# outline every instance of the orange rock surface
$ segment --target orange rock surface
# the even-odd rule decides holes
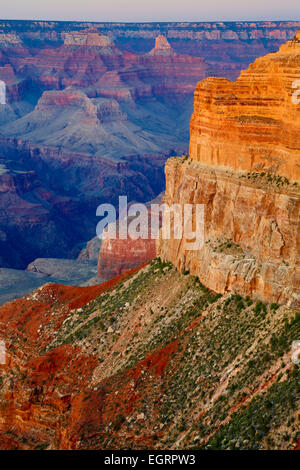
[[[172,157],[166,164],[166,204],[204,204],[205,222],[205,245],[199,250],[192,251],[186,248],[186,240],[160,240],[159,254],[165,259],[170,260],[182,272],[189,270],[193,274],[197,275],[203,284],[213,290],[222,293],[230,291],[270,301],[282,303],[289,302],[295,306],[300,304],[300,234],[299,230],[300,220],[300,190],[292,185],[278,188],[276,183],[266,183],[267,177],[248,178],[220,169],[202,166],[198,163]]]
[[[191,121],[190,138],[190,157],[197,162],[218,167],[223,166],[237,171],[241,170],[250,171],[268,171],[282,175],[294,181],[300,181],[300,104],[296,105],[292,98],[300,76],[300,32],[295,39],[281,46],[279,51],[258,59],[246,70],[242,72],[235,83],[221,78],[209,78],[198,83],[195,94],[194,111]]]
[[[180,203],[204,204],[205,216],[205,244],[201,249],[192,251],[186,247],[186,240],[161,240],[159,251],[163,258],[171,261],[183,272],[187,270],[196,275],[207,287],[222,293],[229,291],[262,299],[296,306],[300,306],[300,193],[299,189],[300,173],[300,104],[296,105],[292,99],[293,83],[300,79],[300,32],[295,39],[282,46],[278,52],[259,59],[233,83],[223,79],[210,78],[199,83],[196,89],[194,113],[191,120],[190,158],[169,159],[166,166],[166,204]]]

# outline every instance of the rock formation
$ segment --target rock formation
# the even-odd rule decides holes
[[[292,98],[294,92],[293,85],[299,77],[300,49],[300,39],[298,34],[295,39],[282,46],[278,52],[256,60],[247,70],[242,72],[236,82],[231,82],[223,79],[209,78],[199,83],[195,91],[194,111],[191,121],[190,154],[191,159],[208,165],[228,167],[234,170],[257,171],[266,171],[285,176],[294,181],[300,181],[300,148],[299,129],[300,107],[295,105]]]
[[[185,248],[185,240],[162,240],[160,248],[163,257],[173,262],[182,272],[187,270],[196,275],[207,287],[222,293],[229,291],[252,296],[271,301],[300,306],[300,181],[300,107],[292,101],[293,82],[300,79],[300,43],[298,34],[295,39],[282,46],[278,52],[257,60],[234,82],[215,78],[207,79],[196,86],[194,112],[191,121],[190,158],[170,159],[166,166],[166,204],[181,203],[204,204],[205,214],[205,245],[200,250],[190,251]]]
[[[107,36],[99,34],[97,29],[89,28],[91,29],[80,31],[69,32],[63,34],[64,41],[64,45],[71,46],[69,45],[82,46],[110,47],[113,46],[113,41]]]
[[[129,270],[142,265],[153,259],[156,255],[156,245],[155,240],[145,240],[141,238],[135,240],[128,238],[123,240],[118,235],[116,239],[103,238],[101,248],[99,253],[98,272],[98,277],[107,280],[111,279]]]
[[[152,204],[161,204],[163,199],[163,193],[153,200],[147,204],[148,210],[148,216],[139,218],[140,223],[139,232],[145,232],[146,236],[135,239],[128,236],[128,228],[134,217],[127,217],[125,222],[126,230],[126,234],[119,230],[119,221],[117,221],[117,226],[116,237],[110,236],[109,232],[104,233],[99,253],[98,266],[98,277],[108,280],[120,275],[127,271],[138,267],[152,260],[156,255],[156,238],[159,233],[152,233],[151,228]],[[162,221],[160,216],[158,229]]]
[[[166,54],[172,53],[172,49],[169,42],[168,41],[165,36],[161,35],[159,35],[155,40],[155,47],[148,53],[152,55],[161,54]]]

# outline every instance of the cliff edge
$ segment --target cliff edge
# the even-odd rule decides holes
[[[279,51],[258,59],[234,82],[217,78],[205,79],[197,85],[190,131],[190,158],[171,158],[166,165],[166,203],[170,205],[176,203],[205,204],[205,244],[199,251],[189,251],[186,247],[186,240],[161,240],[159,250],[162,257],[174,263],[181,272],[189,271],[198,276],[204,285],[220,293],[233,292],[270,301],[300,306],[300,186],[300,106],[295,99],[295,88],[300,78],[300,32],[293,40],[282,46]]]

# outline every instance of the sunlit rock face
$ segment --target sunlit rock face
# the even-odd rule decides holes
[[[166,204],[205,204],[205,244],[199,251],[187,250],[185,240],[160,240],[160,252],[163,257],[171,261],[183,272],[187,270],[197,275],[206,286],[218,292],[234,292],[274,302],[285,303],[299,307],[300,300],[300,105],[295,105],[292,99],[293,89],[292,84],[300,79],[300,43],[298,34],[295,39],[282,46],[278,52],[257,60],[233,83],[223,79],[209,78],[198,84],[195,94],[194,112],[191,121],[190,158],[171,158],[166,165]]]
[[[195,91],[194,111],[191,121],[190,154],[191,159],[202,164],[230,168],[236,171],[266,171],[284,176],[291,180],[300,182],[300,106],[293,97],[300,75],[300,32],[295,39],[281,46],[278,52],[256,60],[247,70],[242,72],[236,82],[232,82],[219,78],[209,78],[199,83]]]

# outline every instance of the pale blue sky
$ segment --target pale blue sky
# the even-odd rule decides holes
[[[219,20],[223,21],[238,20],[300,20],[300,0],[174,0],[71,0],[1,0],[0,17],[4,19],[36,19],[104,21],[133,21],[212,21]]]

